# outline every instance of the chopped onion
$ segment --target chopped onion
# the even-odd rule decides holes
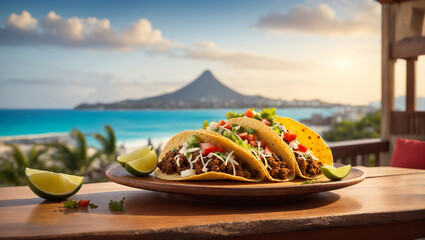
[[[192,148],[186,151],[190,153],[195,152],[201,149],[198,147],[194,147],[196,148]]]
[[[203,172],[208,172],[207,164],[208,166],[208,163],[213,159],[211,159],[207,161],[204,165],[202,169]]]
[[[289,147],[292,149],[298,149],[298,144],[294,141],[296,140],[292,141],[289,143]]]
[[[187,177],[191,176],[196,175],[196,171],[193,169],[186,169],[188,170],[181,171],[180,176],[183,177]]]

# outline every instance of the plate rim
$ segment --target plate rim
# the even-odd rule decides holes
[[[107,178],[113,182],[134,188],[160,192],[208,196],[248,196],[252,197],[269,196],[300,195],[334,190],[351,186],[362,182],[366,177],[365,171],[355,168],[351,168],[360,176],[347,180],[333,181],[321,183],[293,185],[283,186],[279,183],[267,182],[266,186],[263,184],[259,188],[254,185],[259,183],[243,182],[234,181],[239,185],[249,185],[249,187],[244,187],[228,185],[228,184],[220,186],[214,185],[204,185],[201,183],[207,181],[187,181],[183,184],[179,181],[170,181],[159,179],[161,181],[156,182],[150,181],[143,181],[143,178],[137,179],[137,182],[133,179],[118,175],[112,173],[120,168],[125,169],[118,165],[107,170],[106,173]],[[218,180],[220,181],[233,182],[229,180]],[[154,175],[148,175],[152,178],[156,178]]]

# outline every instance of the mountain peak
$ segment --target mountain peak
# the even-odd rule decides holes
[[[206,69],[208,70],[205,70],[197,79],[196,78],[194,82],[197,81],[207,82],[212,81],[218,81],[215,77],[210,70]]]

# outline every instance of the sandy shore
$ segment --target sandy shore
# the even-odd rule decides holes
[[[67,144],[72,144],[72,139],[69,133],[49,133],[45,134],[40,134],[26,135],[12,136],[0,137],[0,155],[10,152],[11,148],[5,144],[15,144],[19,145],[20,149],[25,152],[30,150],[34,144],[47,144],[53,142],[59,142]],[[151,145],[155,148],[161,147],[161,150],[170,137],[163,137],[165,138],[143,139],[136,139],[120,141],[117,142],[117,147],[119,151],[119,155],[128,152],[129,152],[147,145]],[[89,147],[89,149],[94,149],[93,147]]]

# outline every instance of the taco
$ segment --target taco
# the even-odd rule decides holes
[[[225,141],[222,137],[203,131],[198,131],[188,130],[177,134],[170,139],[164,147],[159,158],[159,162],[155,173],[156,177],[166,180],[222,180],[226,179],[231,180],[258,182],[263,180],[265,175],[261,168],[261,166],[250,154],[239,148],[233,142]]]
[[[247,118],[234,118],[227,121],[222,120],[219,122],[214,121],[210,123],[206,122],[204,124],[205,131],[208,131],[218,136],[224,136],[228,142],[233,142],[237,144],[239,148],[243,149],[248,153],[249,153],[261,164],[262,170],[268,179],[272,181],[288,181],[295,178],[295,165],[293,159],[291,158],[290,151],[275,133],[273,130],[253,119]]]
[[[332,153],[329,147],[320,135],[304,125],[290,118],[282,117],[278,117],[275,112],[275,108],[271,109],[267,108],[258,113],[252,108],[241,114],[233,112],[226,113],[227,119],[240,118],[256,119],[259,125],[267,126],[278,136],[291,152],[291,157],[296,164],[296,171],[298,176],[308,179],[314,179],[320,177],[322,174],[320,169],[324,164],[333,165],[333,160]]]

